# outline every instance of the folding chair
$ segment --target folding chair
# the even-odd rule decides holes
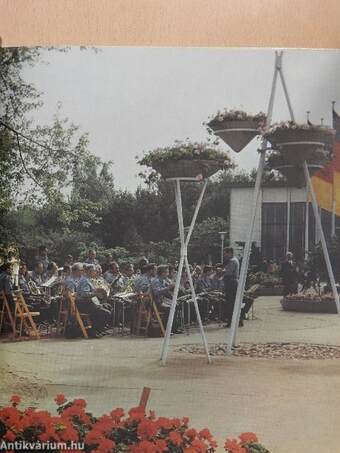
[[[22,291],[15,291],[14,294],[15,309],[14,316],[14,321],[16,330],[14,335],[21,338],[23,333],[24,328],[26,332],[29,336],[39,339],[40,335],[35,322],[34,317],[40,316],[40,312],[36,311],[30,311],[30,310],[22,294]],[[17,329],[17,324],[20,326]]]
[[[15,336],[16,334],[16,327],[13,314],[12,313],[9,304],[8,300],[3,290],[0,294],[1,311],[0,316],[0,333],[1,333],[6,322],[6,320],[10,323],[13,335]]]
[[[133,325],[133,333],[138,336],[147,336],[150,326],[150,325],[157,324],[163,337],[165,335],[165,331],[163,323],[157,306],[154,300],[152,293],[142,293],[138,295],[137,303],[137,307],[135,319]]]
[[[64,317],[62,321],[62,333],[66,334],[65,333],[67,325],[72,317],[76,320],[77,324],[78,324],[84,338],[88,339],[89,338],[87,330],[92,327],[89,315],[85,313],[81,313],[78,308],[76,304],[76,296],[69,291],[65,291],[65,297],[67,304],[67,308],[61,304],[60,310],[59,312],[59,316]]]

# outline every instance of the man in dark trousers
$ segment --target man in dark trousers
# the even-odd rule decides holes
[[[227,322],[227,327],[230,327],[232,319],[234,308],[239,276],[239,263],[238,259],[234,255],[234,251],[232,247],[228,247],[224,249],[224,264],[225,262],[224,277],[225,301],[223,313],[225,318]],[[242,319],[240,319],[240,326],[244,325]]]
[[[293,259],[293,255],[291,252],[287,252],[286,259],[282,262],[281,269],[281,275],[284,288],[284,296],[297,293],[298,289],[298,277],[296,265]]]

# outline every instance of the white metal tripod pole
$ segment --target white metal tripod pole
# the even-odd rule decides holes
[[[236,294],[231,326],[227,342],[227,353],[231,355],[232,348],[236,341],[236,334],[239,323],[245,286],[249,262],[254,227],[258,205],[260,191],[263,171],[265,162],[265,154],[267,146],[267,141],[263,139],[256,178],[253,199],[251,217],[247,240],[245,245],[239,280]],[[274,103],[278,74],[281,70],[281,64],[283,52],[275,52],[275,65],[270,97],[267,112],[266,126],[269,126],[271,123]]]
[[[174,178],[175,186],[175,195],[179,228],[181,246],[180,259],[170,311],[163,343],[161,358],[162,365],[166,365],[167,356],[169,347],[171,332],[173,324],[177,301],[180,283],[184,265],[185,265],[188,277],[195,309],[202,339],[208,362],[210,363],[210,357],[208,348],[208,344],[201,319],[189,265],[187,255],[187,250],[188,246],[202,201],[208,183],[208,179],[205,180],[194,213],[186,239],[185,236],[183,218],[182,200],[180,183],[181,179],[193,181],[197,181],[193,178]]]
[[[332,265],[330,261],[329,255],[325,238],[323,230],[317,202],[313,186],[311,180],[307,163],[306,164],[306,160],[303,165],[305,180],[311,196],[312,205],[319,232],[319,235],[322,246],[324,256],[332,290],[338,314],[340,315],[340,306],[339,295],[337,291]]]

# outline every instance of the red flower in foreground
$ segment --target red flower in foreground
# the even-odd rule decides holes
[[[249,443],[255,442],[254,443],[258,442],[258,439],[255,433],[251,432],[245,432],[240,435],[239,438],[242,444]]]
[[[172,431],[172,432],[169,433],[169,438],[174,445],[177,446],[181,446],[182,444],[182,439],[181,435],[177,432]]]
[[[12,401],[13,405],[16,405],[20,403],[21,399],[21,397],[19,395],[13,394],[10,400],[11,403]]]
[[[64,395],[65,394],[57,394],[55,398],[54,397],[54,401],[55,401],[57,405],[62,405],[67,401]]]

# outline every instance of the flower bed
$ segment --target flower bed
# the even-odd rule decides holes
[[[209,133],[214,133],[221,138],[236,152],[240,152],[255,136],[260,134],[266,122],[266,115],[262,112],[255,115],[252,115],[240,110],[230,110],[226,109],[221,112],[217,112],[217,114],[210,118],[207,125]]]
[[[143,158],[137,161],[140,165],[144,165],[151,168],[160,174],[165,178],[186,177],[193,177],[199,179],[203,179],[208,177],[220,170],[231,168],[232,164],[228,155],[216,147],[216,145],[209,143],[176,142],[174,146],[156,149],[145,154]]]
[[[28,408],[21,411],[18,407],[21,398],[14,394],[11,399],[12,406],[0,408],[0,439],[6,442],[8,452],[16,450],[15,443],[23,445],[23,442],[35,443],[40,446],[49,445],[49,449],[55,453],[75,453],[81,450],[87,453],[121,453],[125,452],[138,453],[212,453],[216,451],[217,445],[208,429],[197,430],[189,426],[188,418],[173,418],[157,417],[152,410],[148,415],[141,407],[133,408],[125,415],[124,410],[119,408],[112,410],[109,414],[105,414],[98,418],[86,411],[86,400],[78,399],[68,402],[63,395],[57,395],[55,399],[58,406],[57,415],[52,415],[47,411]],[[258,441],[255,433],[243,433],[236,439],[227,439],[224,446],[226,453],[270,453]],[[75,442],[81,449],[70,449]]]
[[[331,294],[320,295],[316,294],[293,294],[285,297],[281,300],[281,304],[282,308],[286,311],[306,312],[317,313],[325,313],[336,314],[337,312],[335,301],[333,295]]]

